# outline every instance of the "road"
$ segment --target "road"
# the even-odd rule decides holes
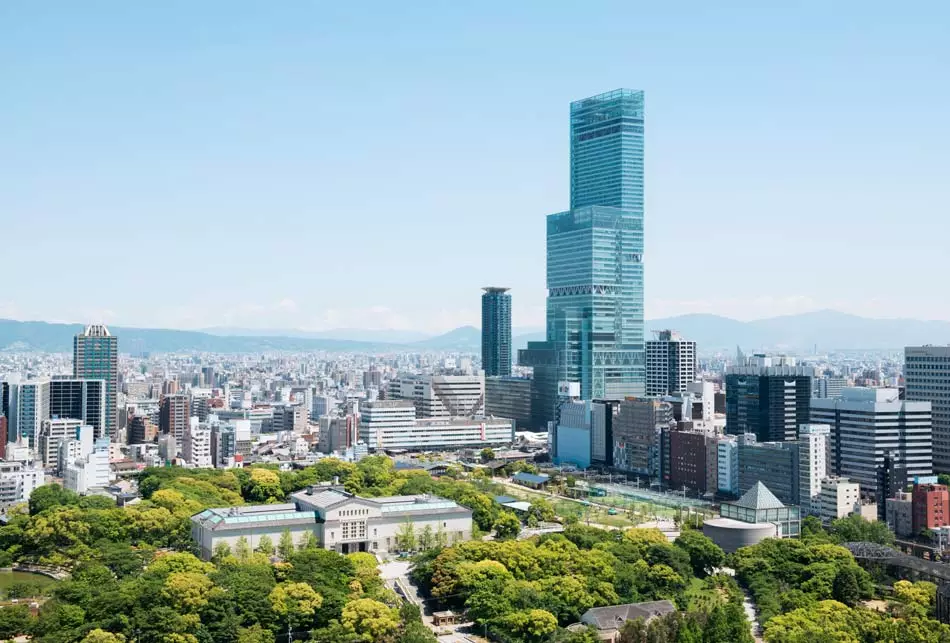
[[[743,608],[750,625],[751,632],[756,643],[761,643],[765,640],[762,637],[762,629],[761,624],[758,619],[757,608],[748,590],[740,585],[740,588],[743,594]],[[728,567],[723,567],[716,570],[716,572],[720,572],[735,577],[735,570]]]

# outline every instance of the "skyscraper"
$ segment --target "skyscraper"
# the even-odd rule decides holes
[[[553,419],[559,382],[579,382],[583,399],[617,399],[644,394],[645,384],[643,303],[644,101],[643,92],[621,89],[571,103],[570,110],[571,166],[571,210],[547,216],[547,313],[545,342],[532,342],[519,355],[520,362],[534,367],[536,392],[533,401]]]
[[[905,399],[909,401],[929,401],[932,405],[933,435],[933,470],[944,472],[950,470],[950,346],[915,346],[905,348]]]
[[[731,434],[755,433],[759,441],[796,440],[799,425],[808,423],[814,368],[796,365],[791,362],[773,365],[771,358],[758,356],[758,361],[753,364],[730,367],[725,375],[726,397],[726,431]]]
[[[101,435],[105,424],[106,413],[105,396],[106,385],[104,380],[83,379],[55,376],[50,383],[50,395],[49,414],[50,418],[81,420],[83,423],[94,427],[95,433]]]
[[[511,297],[508,293],[509,288],[495,287],[485,287],[482,297],[482,364],[486,377],[499,376],[510,376],[511,372]]]
[[[118,348],[117,337],[113,336],[104,325],[88,325],[85,330],[74,337],[74,378],[105,380],[106,385],[105,404],[105,424],[104,431],[100,430],[96,431],[96,437],[106,436],[113,440],[116,436],[117,423],[118,359]]]
[[[646,394],[650,396],[663,396],[686,392],[687,385],[695,381],[697,369],[696,342],[686,340],[670,329],[656,332],[656,339],[646,341]]]

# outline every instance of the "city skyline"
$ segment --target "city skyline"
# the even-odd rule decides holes
[[[938,274],[948,223],[938,209],[947,199],[947,130],[941,118],[948,88],[937,82],[949,51],[941,32],[946,6],[912,15],[888,4],[847,3],[713,9],[697,4],[692,11],[622,6],[580,13],[544,4],[481,10],[443,6],[397,16],[386,5],[363,17],[349,8],[256,8],[252,5],[125,8],[107,13],[63,4],[55,13],[28,6],[1,8],[0,63],[13,99],[0,106],[0,117],[14,125],[0,145],[0,221],[11,238],[42,235],[47,260],[36,262],[32,243],[10,245],[7,263],[31,267],[0,294],[0,318],[95,322],[136,327],[389,328],[436,332],[477,322],[480,285],[503,282],[512,288],[514,326],[541,326],[544,316],[542,218],[568,203],[563,122],[569,100],[622,84],[642,88],[651,96],[648,151],[646,318],[706,312],[744,320],[825,308],[874,317],[950,318],[950,304],[905,274]],[[50,299],[39,294],[67,268],[77,247],[111,270],[111,277]],[[161,308],[142,281],[151,247],[163,248],[162,279],[181,282],[203,279],[210,288],[165,291]],[[438,299],[423,289],[397,287],[387,268],[394,263],[433,280]],[[578,32],[602,34],[596,47],[566,50],[561,44]],[[495,255],[474,269],[450,270],[460,257],[475,260],[484,247]],[[827,276],[851,269],[875,275],[840,286]],[[893,242],[897,222],[910,230],[927,230],[906,245]],[[330,266],[346,266],[345,279],[319,278]],[[447,211],[462,235],[443,224]],[[360,99],[370,85],[378,102]],[[251,258],[266,268],[242,270]],[[92,220],[109,232],[93,234]]]

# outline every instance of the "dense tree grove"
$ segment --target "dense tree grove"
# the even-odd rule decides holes
[[[593,607],[663,599],[669,599],[686,612],[638,626],[623,634],[625,642],[649,641],[659,643],[684,641],[741,643],[752,639],[741,605],[741,595],[733,578],[709,572],[725,558],[721,550],[696,531],[671,544],[660,531],[649,529],[607,531],[575,524],[568,527],[563,534],[551,534],[527,540],[472,541],[418,555],[412,573],[415,581],[449,608],[467,610],[477,627],[489,632],[497,640],[525,643],[550,640],[559,629],[578,621],[583,613]],[[582,631],[561,635],[575,643],[597,639]],[[703,579],[694,574],[694,568],[701,568]]]

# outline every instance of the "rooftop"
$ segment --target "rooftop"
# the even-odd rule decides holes
[[[677,611],[675,605],[669,600],[654,601],[594,608],[590,609],[581,616],[581,622],[595,627],[599,630],[605,630],[618,629],[626,621],[642,618],[646,621]]]
[[[511,479],[535,484],[543,484],[548,482],[551,477],[546,474],[534,474],[523,472],[517,472]]]
[[[193,516],[191,520],[208,529],[215,530],[243,527],[255,524],[270,523],[287,524],[291,523],[314,522],[314,516],[312,512],[303,512],[297,511],[296,506],[290,503],[278,504],[241,506],[207,509]]]
[[[786,506],[759,480],[755,485],[748,490],[739,500],[733,503],[727,503],[736,506],[755,510],[774,509],[784,508]]]

